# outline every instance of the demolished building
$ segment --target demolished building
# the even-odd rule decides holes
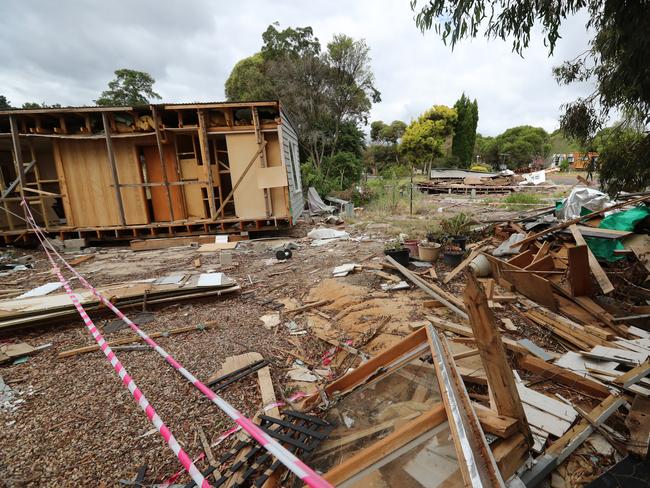
[[[135,107],[97,107],[53,108],[0,111],[0,232],[6,244],[27,236],[28,227],[16,214],[23,216],[20,205],[23,196],[34,209],[37,222],[47,231],[65,237],[86,237],[98,239],[119,239],[218,232],[239,232],[289,227],[302,212],[303,204],[297,134],[278,101],[258,102],[177,104],[163,104]]]

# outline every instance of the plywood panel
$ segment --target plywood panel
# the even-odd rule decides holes
[[[185,204],[187,211],[188,219],[202,219],[207,217],[203,200],[201,188],[205,188],[205,185],[191,184],[184,185],[183,189],[185,197]],[[198,180],[203,179],[205,173],[202,167],[198,166],[197,161],[194,157],[190,159],[180,159],[180,167],[183,180]]]
[[[265,133],[265,137],[267,142],[266,150],[267,158],[267,165],[271,168],[281,167],[284,175],[284,187],[271,188],[271,198],[272,202],[273,216],[280,218],[284,218],[289,217],[287,172],[285,167],[282,162],[281,151],[281,146],[279,141],[279,137],[277,133]]]
[[[58,141],[60,159],[65,176],[69,202],[74,224],[79,227],[120,225],[119,212],[115,196],[111,174],[110,165],[108,161],[105,140],[63,140]]]
[[[134,144],[131,140],[123,139],[113,139],[113,146],[119,180],[121,184],[132,183],[143,183],[138,155]],[[131,225],[146,224],[150,221],[147,209],[145,192],[144,188],[121,188],[121,195],[124,207],[126,224]]]
[[[242,219],[265,219],[266,209],[263,191],[257,187],[257,175],[261,163],[259,156],[253,164],[234,193],[234,199],[236,215]],[[231,171],[231,175],[233,186],[239,180],[251,159],[258,149],[255,134],[227,134],[226,139]]]
[[[261,189],[268,188],[287,187],[287,177],[285,169],[279,165],[275,167],[270,167],[258,169],[258,188]]]
[[[154,220],[158,222],[171,221],[172,217],[169,207],[169,202],[167,196],[167,191],[165,187],[159,186],[150,188]],[[142,147],[147,173],[147,178],[149,183],[159,183],[164,182],[163,172],[161,167],[158,149],[156,145]],[[179,180],[176,165],[176,156],[173,144],[166,144],[162,146],[163,148],[163,155],[167,176],[168,182],[175,182]],[[177,220],[184,220],[186,216],[181,186],[170,186],[170,195],[171,195],[174,217]]]

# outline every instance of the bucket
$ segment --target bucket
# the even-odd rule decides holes
[[[440,254],[441,250],[441,245],[437,243],[429,243],[425,245],[418,244],[418,250],[419,260],[427,262],[435,262],[438,258]]]
[[[384,254],[391,257],[399,264],[407,268],[409,264],[409,251],[406,249],[399,249],[397,250],[384,250]]]
[[[417,257],[418,255],[418,240],[405,240],[403,244],[404,248],[408,249],[409,253],[412,257]]]
[[[477,277],[486,277],[490,275],[491,271],[489,260],[482,254],[480,254],[470,262],[468,266],[471,272]]]
[[[462,251],[458,252],[454,251],[448,251],[443,253],[443,261],[448,265],[454,267],[458,266],[462,261],[464,254]]]

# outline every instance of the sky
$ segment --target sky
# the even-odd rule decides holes
[[[323,47],[337,32],[364,39],[370,48],[373,69],[382,100],[371,109],[370,120],[402,120],[408,122],[434,104],[453,105],[463,92],[479,103],[478,131],[484,135],[497,135],[513,125],[534,125],[551,131],[557,128],[561,105],[593,91],[588,83],[558,86],[552,75],[552,67],[586,50],[590,35],[585,28],[586,15],[581,13],[565,22],[553,57],[549,57],[540,30],[534,31],[530,46],[522,57],[512,52],[510,43],[482,38],[462,41],[453,51],[433,32],[421,33],[415,25],[408,0],[248,1],[230,2],[203,0],[114,0],[107,2],[84,0],[1,0],[0,5],[0,92],[16,107],[28,102],[69,105],[91,105],[120,67],[149,72],[156,80],[155,89],[165,102],[203,102],[224,100],[224,84],[235,62],[258,51],[262,45],[261,34],[272,22],[279,21],[282,27],[312,26]]]

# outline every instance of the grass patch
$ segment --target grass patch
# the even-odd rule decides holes
[[[501,202],[506,205],[509,210],[518,210],[525,209],[532,205],[538,205],[543,203],[542,199],[538,194],[530,193],[512,193],[506,197]]]

